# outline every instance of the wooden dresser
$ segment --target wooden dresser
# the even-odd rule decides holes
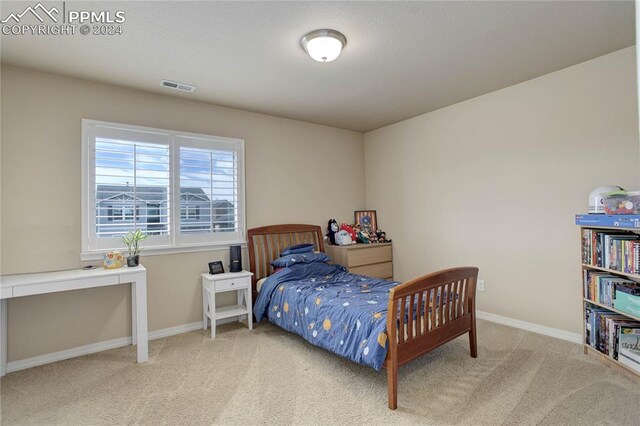
[[[331,257],[333,263],[339,264],[348,268],[349,272],[379,278],[393,280],[392,243],[375,243],[373,244],[358,244],[347,246],[327,245],[325,248],[326,253]]]

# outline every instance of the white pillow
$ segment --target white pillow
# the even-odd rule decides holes
[[[266,277],[257,281],[256,286],[257,292],[260,292],[262,286],[265,281],[266,281],[267,277]]]

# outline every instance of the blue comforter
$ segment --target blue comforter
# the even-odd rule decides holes
[[[386,357],[387,345],[386,322],[389,290],[400,283],[347,273],[343,266],[320,263],[310,263],[290,266],[270,276],[263,284],[256,301],[254,312],[258,322],[267,317],[269,321],[291,332],[298,334],[311,343],[354,361],[380,370]]]

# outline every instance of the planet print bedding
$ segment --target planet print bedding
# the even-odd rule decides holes
[[[265,318],[284,329],[297,334],[313,344],[356,362],[380,370],[385,360],[388,348],[386,325],[389,291],[400,283],[350,273],[342,266],[317,262],[289,266],[273,274],[263,283],[254,307],[254,313],[258,322]]]

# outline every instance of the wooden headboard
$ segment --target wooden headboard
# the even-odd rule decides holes
[[[248,242],[250,269],[253,274],[252,280],[253,300],[255,300],[256,292],[256,283],[259,279],[267,277],[271,274],[273,269],[270,263],[280,256],[280,252],[286,248],[297,244],[308,243],[314,243],[317,251],[324,252],[324,245],[321,227],[316,225],[296,224],[281,224],[249,229],[248,232]]]

